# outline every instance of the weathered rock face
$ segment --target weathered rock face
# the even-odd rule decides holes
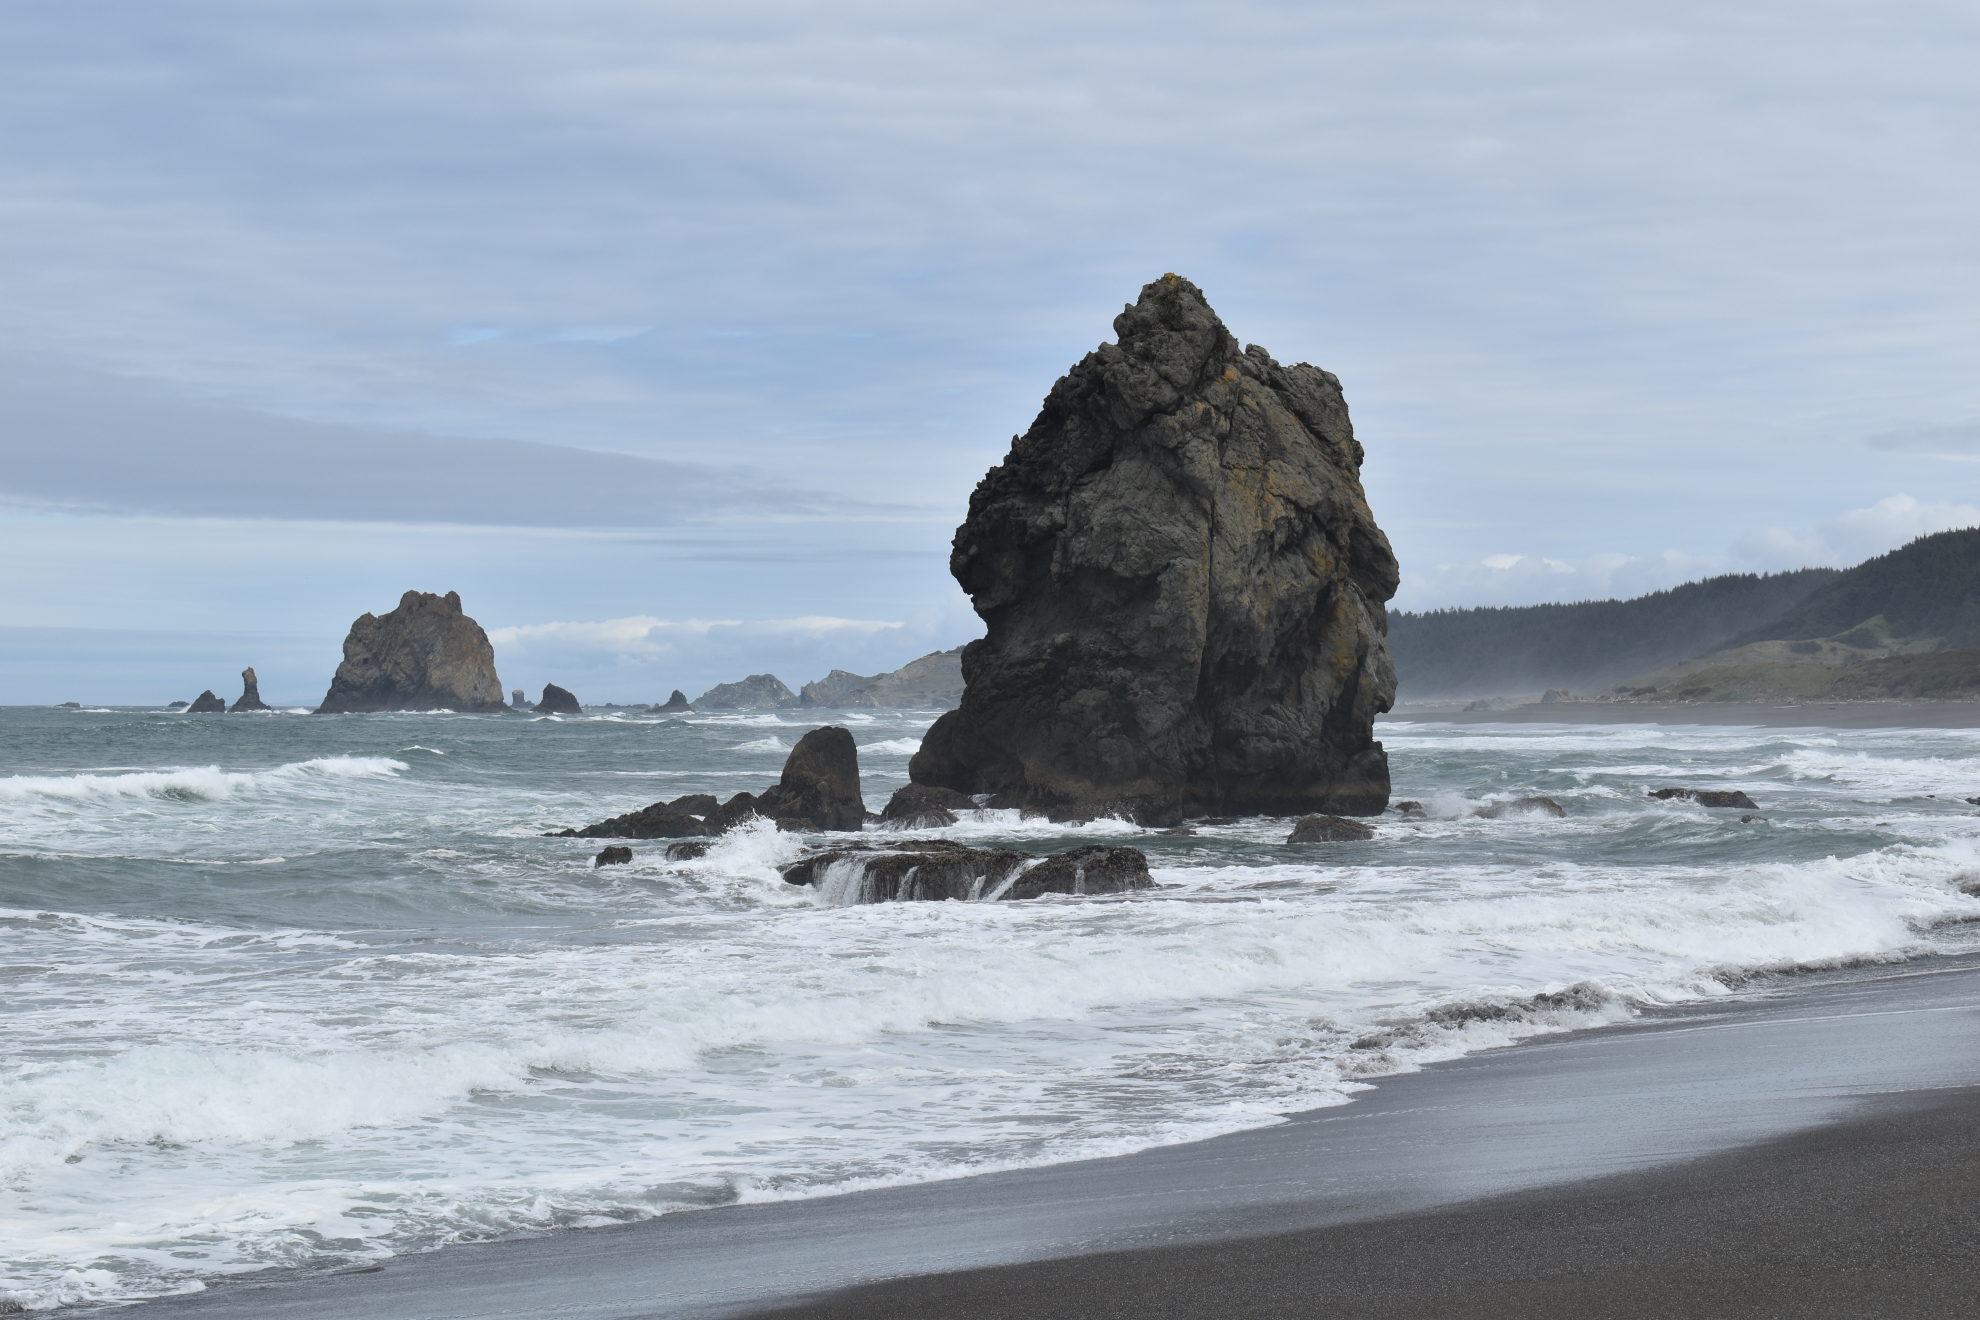
[[[554,684],[546,684],[538,703],[532,708],[535,713],[581,715],[581,706],[573,693]]]
[[[516,689],[512,691],[510,705],[512,709],[523,709],[528,705],[524,689]]]
[[[1281,366],[1256,344],[1242,351],[1193,285],[1172,275],[1150,284],[1114,324],[1120,342],[1096,349],[1053,387],[1038,418],[976,489],[954,542],[951,569],[989,630],[964,650],[962,704],[933,725],[911,765],[912,779],[1067,818],[1113,812],[1149,823],[1172,823],[1186,814],[1378,814],[1389,796],[1387,759],[1371,728],[1395,696],[1384,605],[1399,583],[1397,563],[1367,504],[1358,476],[1362,457],[1337,378],[1309,365]]]
[[[756,811],[777,821],[781,829],[838,831],[862,829],[868,815],[861,794],[857,750],[851,731],[839,726],[827,726],[809,731],[799,741],[788,758],[779,783],[758,796]]]
[[[640,839],[702,837],[711,832],[702,821],[665,803],[655,803],[643,809],[578,829],[567,829],[547,833],[544,837],[596,838],[629,838]]]
[[[1090,845],[1045,858],[1010,849],[976,849],[945,841],[933,841],[906,849],[882,848],[860,845],[816,854],[780,869],[787,883],[817,886],[831,902],[872,903],[899,901],[998,901],[1034,898],[1046,893],[1077,894],[1113,893],[1153,887],[1145,855],[1135,848]]]
[[[693,706],[703,710],[779,708],[798,704],[798,697],[776,676],[768,673],[749,676],[740,682],[720,684],[695,699]]]
[[[344,658],[317,713],[450,709],[459,712],[495,712],[505,709],[491,645],[478,623],[463,613],[459,594],[451,591],[444,596],[408,590],[394,610],[383,616],[363,615],[354,622],[344,644]]]
[[[633,857],[632,849],[622,846],[608,846],[599,852],[594,859],[594,867],[632,863]]]
[[[1758,810],[1757,804],[1743,791],[1731,790],[1699,790],[1688,788],[1667,788],[1653,791],[1648,796],[1661,800],[1677,799],[1694,801],[1703,806],[1714,808],[1739,808],[1749,810]]]
[[[186,709],[188,713],[224,713],[228,710],[225,701],[217,696],[209,689],[202,692]]]
[[[675,689],[665,704],[649,708],[656,713],[685,712],[692,711],[693,708],[682,691]]]
[[[960,666],[961,647],[921,657],[898,670],[869,677],[834,669],[823,679],[804,684],[798,702],[799,707],[847,710],[884,708],[901,709],[953,709],[959,702],[963,688]]]
[[[230,709],[231,712],[257,711],[272,709],[260,699],[258,688],[258,680],[254,669],[250,666],[242,671],[243,693]]]

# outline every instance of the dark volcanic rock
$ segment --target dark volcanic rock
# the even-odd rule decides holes
[[[580,704],[572,693],[554,684],[546,684],[539,701],[532,709],[535,713],[550,714],[567,714],[574,715],[582,713]]]
[[[599,852],[594,859],[594,868],[609,865],[630,863],[633,859],[633,854],[630,848],[622,846],[608,846]]]
[[[210,689],[202,692],[186,709],[188,713],[226,713],[227,706],[223,699],[218,698]]]
[[[705,855],[711,845],[708,839],[695,839],[671,843],[666,846],[665,857],[667,861],[680,861],[697,859]]]
[[[895,791],[880,815],[883,824],[900,829],[938,828],[958,823],[958,818],[954,813],[960,810],[974,810],[976,805],[970,797],[951,789],[922,785],[911,784]]]
[[[690,794],[675,799],[666,804],[673,810],[695,816],[705,817],[718,808],[718,798],[709,794]]]
[[[496,712],[506,709],[489,639],[478,624],[463,613],[459,594],[451,591],[444,596],[408,590],[394,610],[383,616],[363,615],[354,622],[343,646],[343,658],[318,713],[447,709],[459,712]]]
[[[750,676],[740,682],[720,684],[699,696],[692,705],[701,710],[758,709],[797,706],[799,699],[776,675],[766,673]]]
[[[1699,790],[1688,788],[1667,788],[1650,792],[1652,798],[1663,800],[1680,799],[1694,801],[1703,806],[1714,808],[1739,808],[1747,810],[1758,810],[1757,804],[1742,791]]]
[[[266,710],[271,709],[260,698],[258,690],[258,680],[254,669],[250,666],[242,671],[243,693],[230,709],[230,713]]]
[[[650,708],[653,713],[691,712],[695,709],[688,701],[683,692],[677,689],[672,692],[667,702]]]
[[[1297,821],[1286,843],[1305,843],[1364,840],[1374,837],[1374,830],[1365,824],[1331,815],[1308,815]]]
[[[704,821],[709,834],[722,834],[764,814],[759,808],[759,802],[756,796],[747,792],[735,794],[728,802],[705,814]]]
[[[544,837],[595,838],[633,838],[638,839],[699,837],[711,832],[703,822],[664,803],[655,803],[643,809],[578,829],[548,832]]]
[[[1054,386],[1030,429],[975,489],[950,565],[988,630],[964,650],[962,704],[935,723],[910,765],[913,782],[994,796],[993,805],[1031,808],[1060,819],[1116,814],[1163,825],[1189,814],[1380,813],[1390,790],[1386,757],[1371,728],[1395,696],[1384,605],[1398,584],[1396,559],[1371,514],[1358,477],[1362,457],[1337,378],[1308,364],[1282,366],[1255,344],[1243,352],[1191,283],[1171,275],[1149,285],[1114,324],[1120,342],[1100,346]]]
[[[832,900],[862,903],[938,900],[1008,900],[1037,897],[1045,892],[1099,894],[1153,887],[1143,853],[1133,848],[1090,845],[1044,859],[1012,849],[975,849],[948,841],[934,841],[902,849],[858,845],[817,854],[781,869],[787,882],[817,886]]]
[[[1534,796],[1492,806],[1474,813],[1480,818],[1496,819],[1515,814],[1540,814],[1563,819],[1567,814],[1564,808],[1550,797]]]
[[[855,831],[862,829],[868,816],[861,793],[857,751],[851,732],[841,726],[826,726],[808,731],[789,754],[780,782],[758,796],[757,812],[776,820],[782,830]]]

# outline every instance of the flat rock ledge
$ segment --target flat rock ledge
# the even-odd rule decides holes
[[[1155,887],[1143,852],[1131,847],[1089,845],[1045,857],[1011,849],[977,849],[944,840],[906,847],[862,844],[820,852],[780,869],[787,883],[813,886],[830,901],[864,904],[906,901],[1010,901],[1035,898],[1044,894],[1089,895],[1119,893]]]
[[[1301,843],[1356,841],[1374,838],[1374,829],[1360,822],[1332,815],[1309,815],[1298,820],[1286,841],[1288,844]]]
[[[1757,804],[1742,791],[1700,790],[1680,787],[1654,790],[1648,796],[1661,800],[1689,800],[1709,808],[1736,808],[1750,811],[1759,809]]]

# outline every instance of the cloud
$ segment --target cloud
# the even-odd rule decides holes
[[[1846,567],[1899,546],[1919,536],[1942,531],[1980,526],[1980,506],[1946,501],[1926,503],[1902,492],[1818,524],[1810,534],[1799,536],[1774,526],[1747,533],[1732,547],[1736,556],[1749,562],[1779,567],[1813,565]]]
[[[1970,462],[1980,462],[1980,422],[1966,424],[1919,427],[1882,433],[1868,439],[1866,443],[1870,448],[1886,452],[1918,454]]]

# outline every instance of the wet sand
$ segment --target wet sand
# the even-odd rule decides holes
[[[1980,728],[1980,702],[1924,701],[1908,704],[1891,701],[1803,703],[1693,703],[1585,702],[1535,703],[1496,710],[1468,711],[1461,705],[1402,705],[1382,718],[1383,722],[1474,724],[1559,724],[1576,725],[1637,724],[1856,729],[1883,728],[1951,729]]]
[[[1653,1014],[1638,1024],[1539,1038],[1382,1081],[1347,1105],[1300,1114],[1272,1127],[1118,1157],[810,1200],[724,1207],[635,1224],[407,1256],[363,1275],[264,1273],[144,1307],[147,1317],[429,1320],[546,1314],[595,1320],[790,1314],[825,1316],[1346,1316],[1951,1315],[1941,1301],[1972,1281],[1974,1102],[1961,1088],[1980,1086],[1980,959],[1964,957],[1788,978],[1764,993]]]

